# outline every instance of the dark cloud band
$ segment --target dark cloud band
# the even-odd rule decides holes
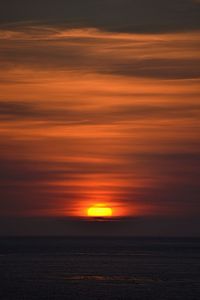
[[[69,27],[73,26],[86,27],[84,26],[97,27],[105,30],[109,30],[119,32],[165,32],[181,30],[200,29],[200,6],[198,1],[192,0],[166,0],[162,1],[158,0],[137,0],[133,1],[127,0],[89,0],[85,1],[79,0],[72,0],[68,1],[62,0],[38,0],[32,1],[22,0],[16,1],[8,0],[0,2],[0,16],[1,24],[10,23],[20,21],[37,21],[50,24],[50,23],[59,24],[66,23]]]

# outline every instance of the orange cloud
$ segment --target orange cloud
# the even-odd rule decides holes
[[[89,28],[68,30],[55,27],[31,26],[15,30],[1,29],[0,38],[3,43],[1,47],[0,93],[0,155],[2,163],[1,178],[6,189],[2,194],[4,199],[0,205],[1,211],[6,214],[83,216],[86,208],[97,202],[105,203],[112,206],[116,217],[156,214],[179,214],[180,204],[184,213],[193,213],[193,208],[189,206],[186,198],[187,190],[192,190],[192,202],[197,201],[198,191],[196,179],[199,175],[197,167],[199,146],[200,111],[199,100],[199,71],[198,32],[166,34],[141,34],[111,33]]]

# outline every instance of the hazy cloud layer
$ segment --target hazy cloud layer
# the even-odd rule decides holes
[[[8,0],[0,2],[0,16],[1,24],[5,24],[20,21],[20,22],[29,21],[48,23],[64,23],[68,26],[92,27],[96,27],[107,30],[123,32],[153,32],[174,31],[196,29],[200,29],[200,9],[199,2],[194,0],[151,0],[153,1],[145,0],[100,0],[89,0],[85,1],[77,0],[35,0],[34,2],[25,0],[12,1]]]
[[[184,34],[134,35],[103,32],[92,28],[66,30],[61,28],[40,26],[25,26],[14,30],[2,29],[0,32],[0,38],[3,43],[0,49],[0,62],[2,70],[19,69],[25,68],[39,70],[72,71],[72,70],[87,73],[111,74],[121,76],[152,78],[169,79],[175,79],[200,78],[199,66],[200,62],[199,51],[200,43],[198,38],[200,32],[195,32]]]
[[[68,103],[67,107],[62,103],[60,104],[61,108],[53,107],[49,108],[44,105],[42,107],[34,103],[18,102],[2,102],[0,105],[0,120],[16,122],[22,120],[45,121],[53,125],[59,124],[72,126],[73,125],[87,125],[108,124],[127,122],[134,122],[145,119],[152,120],[189,119],[193,118],[198,120],[200,113],[200,104],[171,104],[161,105],[157,104],[152,105],[148,104],[144,105],[140,104],[124,105],[103,106],[91,108],[83,107],[81,109],[73,106]]]
[[[0,234],[21,233],[7,222],[12,216],[14,224],[28,224],[27,234],[38,231],[38,224],[44,224],[44,232],[50,234],[48,227],[52,228],[51,233],[83,234],[106,233],[116,235],[116,229],[123,235],[130,226],[130,234],[181,234],[180,226],[176,227],[176,218],[189,235],[196,235],[195,223],[200,213],[200,120],[199,85],[200,81],[199,54],[199,1],[142,1],[130,1],[46,1],[39,2],[19,1],[15,3],[8,1],[0,4],[0,171],[0,221],[6,228]],[[85,219],[87,208],[96,203],[106,203],[112,207],[115,215],[115,220],[100,228],[98,222],[94,222],[92,231]],[[188,225],[188,220],[195,221]],[[32,218],[28,223],[27,216]],[[54,223],[53,229],[49,224]]]

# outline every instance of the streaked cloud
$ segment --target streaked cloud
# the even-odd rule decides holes
[[[65,30],[61,28],[40,27],[34,26],[35,27],[19,28],[19,31],[8,30],[1,30],[0,36],[4,44],[0,49],[2,71],[11,70],[15,65],[15,70],[20,69],[50,70],[62,71],[63,72],[71,71],[88,73],[111,74],[119,76],[124,76],[167,79],[180,79],[199,78],[199,44],[198,40],[199,32],[167,34],[149,35],[145,34],[141,35],[103,32],[96,29],[89,29],[91,28]]]
[[[181,31],[196,29],[200,29],[200,13],[198,1],[192,0],[151,0],[136,0],[132,1],[126,0],[104,0],[100,1],[90,0],[85,1],[77,0],[35,0],[34,3],[23,0],[18,0],[18,2],[14,2],[10,0],[0,2],[0,16],[1,24],[13,23],[18,21],[23,22],[27,21],[42,22],[48,24],[67,24],[68,27],[97,27],[104,30],[120,32],[158,32]]]
[[[151,218],[152,216],[169,218],[180,217],[190,218],[199,212],[200,145],[199,138],[200,127],[199,80],[199,29],[195,17],[191,26],[179,26],[182,19],[171,25],[162,27],[162,19],[155,35],[154,23],[148,30],[146,22],[143,29],[132,24],[126,29],[119,26],[118,30],[113,24],[103,27],[67,26],[63,24],[44,24],[35,22],[7,25],[2,25],[0,31],[0,91],[0,165],[1,193],[0,212],[1,216],[57,216],[66,216],[72,222],[83,216],[85,208],[95,202],[111,203],[115,210],[117,217],[125,217],[132,222],[134,218]],[[194,17],[193,2],[184,0],[185,6],[190,8]],[[178,1],[163,4],[166,9],[176,6]],[[159,10],[160,2],[155,1]],[[136,1],[136,6],[142,5]],[[120,0],[117,5],[121,6]]]

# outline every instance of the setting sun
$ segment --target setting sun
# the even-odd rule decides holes
[[[102,205],[94,205],[96,206],[89,207],[87,211],[87,215],[90,217],[111,217],[112,215],[112,209],[109,207]]]

